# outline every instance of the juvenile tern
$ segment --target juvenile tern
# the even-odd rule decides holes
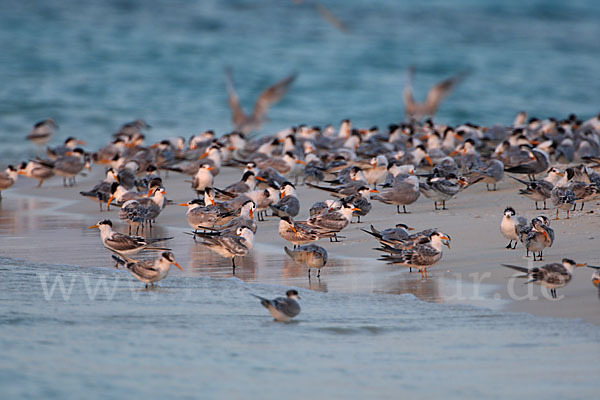
[[[182,267],[176,262],[173,254],[169,251],[164,251],[160,257],[154,260],[147,260],[141,261],[130,258],[120,254],[121,258],[113,254],[112,258],[119,264],[124,265],[135,278],[144,283],[147,289],[149,283],[153,286],[157,282],[166,278],[168,275],[171,265],[174,265],[178,268],[183,271]]]
[[[284,247],[286,254],[296,262],[305,264],[308,268],[308,276],[310,280],[311,269],[317,269],[318,271],[317,278],[319,278],[321,270],[326,264],[328,259],[327,251],[323,247],[313,244],[299,246],[293,250]]]
[[[231,259],[232,261],[233,274],[235,274],[235,257],[245,256],[253,248],[254,242],[254,233],[247,227],[239,227],[235,233],[225,232],[201,233],[196,234],[204,240],[200,243],[206,246],[211,250],[225,258]]]

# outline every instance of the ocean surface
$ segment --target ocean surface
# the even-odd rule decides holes
[[[415,96],[422,100],[429,86],[458,72],[470,70],[470,74],[440,108],[437,120],[454,125],[468,121],[481,124],[510,123],[520,109],[539,117],[564,117],[573,112],[586,119],[600,112],[600,80],[597,73],[600,62],[600,2],[593,0],[494,1],[478,0],[400,2],[396,0],[365,1],[351,0],[319,0],[348,29],[344,33],[321,16],[312,0],[297,4],[290,0],[236,0],[232,1],[136,0],[83,2],[75,0],[47,2],[4,0],[0,4],[0,82],[0,164],[19,161],[35,152],[35,147],[23,139],[35,122],[52,116],[61,127],[52,143],[59,143],[71,134],[87,141],[91,150],[107,142],[114,131],[123,123],[142,117],[152,125],[148,140],[181,135],[186,137],[210,128],[221,134],[232,130],[222,70],[227,66],[232,67],[238,92],[245,110],[251,110],[256,97],[264,88],[294,71],[299,74],[287,97],[271,111],[262,132],[273,132],[296,124],[338,124],[342,118],[352,118],[357,126],[369,127],[403,120],[402,91],[407,66],[416,65]]]
[[[92,399],[135,398],[255,398],[267,399],[346,398],[591,398],[596,397],[600,337],[599,327],[571,320],[541,318],[519,313],[507,313],[471,306],[427,303],[411,295],[389,295],[325,293],[300,289],[302,312],[293,323],[275,323],[251,293],[269,297],[279,296],[286,288],[271,285],[247,284],[237,278],[223,279],[171,276],[149,291],[123,271],[101,268],[35,264],[0,257],[0,349],[0,398]]]
[[[440,108],[436,119],[446,123],[509,124],[521,109],[539,117],[578,115],[585,119],[600,112],[600,1],[493,1],[477,0],[401,2],[397,1],[320,0],[348,28],[345,33],[325,20],[312,1],[256,0],[217,1],[141,0],[84,2],[73,0],[46,2],[4,0],[0,2],[0,168],[38,154],[40,150],[24,139],[34,122],[51,117],[61,126],[51,145],[73,136],[86,140],[91,151],[106,143],[121,124],[141,117],[150,123],[148,142],[214,129],[219,135],[232,130],[223,75],[226,65],[233,69],[237,91],[246,110],[251,110],[256,96],[269,85],[293,72],[299,75],[285,99],[272,108],[261,133],[270,133],[300,123],[326,125],[349,117],[361,128],[403,121],[402,92],[407,66],[416,65],[415,92],[421,100],[430,85],[466,69],[470,74]],[[551,319],[466,305],[424,302],[412,295],[365,294],[301,290],[302,312],[295,323],[276,324],[250,293],[271,297],[281,296],[286,288],[227,279],[173,275],[148,292],[125,272],[104,268],[42,264],[7,257],[0,248],[0,398],[245,398],[435,398],[591,398],[598,393],[600,334],[598,327],[574,320]]]

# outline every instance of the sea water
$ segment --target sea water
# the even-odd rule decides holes
[[[599,327],[572,320],[543,318],[520,313],[509,313],[471,306],[424,302],[411,295],[323,293],[299,288],[302,311],[292,323],[277,323],[251,294],[271,298],[282,295],[287,288],[273,285],[248,284],[236,278],[220,279],[172,275],[149,290],[124,271],[102,268],[38,264],[0,257],[0,349],[0,397],[5,398],[163,398],[167,397],[202,398],[428,398],[439,397],[482,398],[593,398],[597,392],[596,378],[599,372],[600,334]]]
[[[477,0],[401,2],[397,1],[319,0],[348,29],[344,33],[326,21],[315,8],[315,1],[299,2],[267,0],[204,1],[166,0],[121,0],[86,2],[74,0],[43,2],[7,0],[0,2],[0,82],[0,165],[16,162],[40,152],[23,138],[35,122],[52,116],[61,127],[51,144],[58,144],[71,135],[86,140],[91,151],[106,143],[121,124],[142,117],[154,127],[147,134],[150,143],[166,137],[191,135],[213,128],[218,136],[233,129],[225,89],[224,68],[231,66],[240,100],[248,113],[252,110],[256,96],[267,86],[293,72],[299,76],[282,102],[273,107],[261,133],[270,133],[297,124],[338,124],[344,118],[351,118],[358,127],[385,126],[403,120],[402,92],[407,66],[416,66],[415,97],[423,101],[427,89],[436,82],[463,71],[471,72],[439,109],[437,120],[444,123],[510,124],[518,111],[525,110],[532,116],[565,118],[571,112],[585,119],[600,112],[600,81],[597,74],[600,57],[600,3],[594,0],[496,1]]]

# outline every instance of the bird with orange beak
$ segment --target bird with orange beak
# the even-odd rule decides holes
[[[145,284],[146,289],[149,283],[152,287],[155,283],[167,277],[170,270],[171,265],[174,265],[182,271],[184,270],[175,260],[174,254],[169,251],[164,251],[160,257],[154,260],[146,260],[140,261],[124,256],[121,258],[113,254],[113,259],[119,264],[124,265],[135,278]]]

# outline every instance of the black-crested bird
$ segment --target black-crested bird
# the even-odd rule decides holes
[[[286,291],[286,297],[279,297],[271,300],[252,294],[252,295],[260,300],[263,307],[267,308],[275,320],[279,322],[287,322],[298,315],[301,310],[300,306],[297,300],[300,299],[298,292],[294,289]]]
[[[520,277],[528,277],[526,284],[533,283],[539,284],[549,289],[553,298],[557,299],[556,288],[564,287],[572,278],[575,267],[582,267],[588,264],[579,264],[571,259],[563,258],[561,263],[552,263],[546,264],[540,267],[536,267],[531,269],[524,267],[506,264],[501,265],[526,274]]]

